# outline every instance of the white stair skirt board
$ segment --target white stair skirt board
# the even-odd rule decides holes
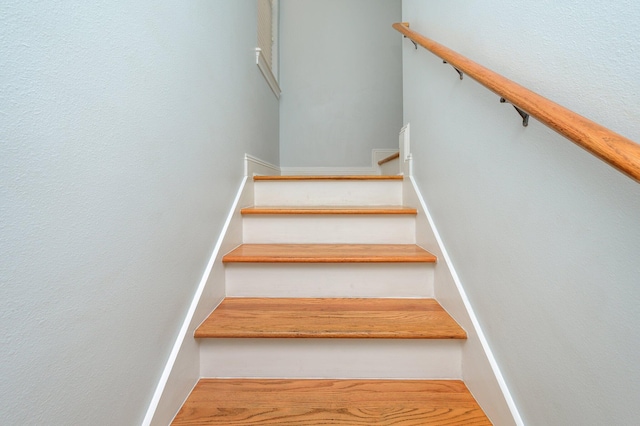
[[[281,263],[234,263],[226,265],[226,294],[230,297],[310,297],[314,298],[351,297],[416,298],[434,297],[433,283],[434,265],[415,263],[363,263],[325,264],[315,263],[303,264]]]
[[[271,175],[279,175],[279,167],[245,154],[244,163],[245,177],[241,183],[235,199],[229,207],[229,213],[202,276],[180,330],[151,400],[142,423],[143,426],[165,426],[169,424],[199,379],[199,344],[192,336],[196,328],[210,313],[224,297],[224,284],[225,272],[221,257],[242,242],[242,217],[239,209],[253,204],[253,181],[250,177],[256,174]],[[217,237],[213,234],[212,241]]]
[[[292,215],[245,215],[243,219],[243,243],[262,243],[337,244],[415,244],[415,215]]]
[[[378,181],[357,181],[257,181],[254,186],[256,206],[313,206],[317,205],[342,206],[353,206],[366,205],[377,206],[394,205],[398,206],[402,204],[402,180]]]
[[[281,174],[280,167],[276,166],[272,164],[257,158],[248,154],[245,154],[244,161],[244,172],[245,176],[250,177],[257,175],[263,175],[276,176]]]
[[[201,339],[200,371],[202,377],[221,378],[336,378],[369,379],[458,379],[462,378],[461,365],[461,341],[442,339],[325,339],[302,338],[295,339]]]

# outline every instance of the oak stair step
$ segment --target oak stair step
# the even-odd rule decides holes
[[[406,426],[429,425],[491,425],[490,421],[479,406],[463,382],[454,380],[330,380],[201,379],[191,393],[172,423],[175,426],[198,425],[281,425],[301,426],[326,425],[398,425]]]
[[[403,206],[278,206],[258,207],[254,206],[241,209],[241,215],[417,215],[417,209]]]
[[[466,339],[466,333],[457,323],[434,299],[334,298],[226,298],[195,331],[195,338],[352,338],[369,339],[373,338],[396,339]]]
[[[411,244],[242,244],[223,257],[223,263],[363,263],[436,263],[436,257],[432,254],[417,245]]]

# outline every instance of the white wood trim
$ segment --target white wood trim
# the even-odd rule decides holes
[[[255,157],[245,153],[244,162],[244,175],[250,177],[257,175],[280,175],[281,171],[280,167],[267,162]]]
[[[262,49],[256,47],[255,51],[256,57],[256,63],[276,97],[279,99],[281,91],[277,81],[262,52]]]

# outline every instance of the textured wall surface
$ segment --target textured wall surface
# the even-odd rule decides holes
[[[281,0],[280,51],[280,85],[282,89],[280,133],[282,165],[292,167],[315,166],[370,166],[372,148],[397,148],[397,136],[402,124],[402,81],[401,42],[389,25],[401,18],[401,5],[399,0]]]
[[[278,103],[254,63],[256,9],[254,0],[139,2],[23,1],[5,0],[0,5],[0,272],[0,423],[8,425],[135,425],[141,421],[197,285],[242,177],[244,152],[278,164]]]
[[[404,120],[411,123],[415,175],[520,411],[527,425],[573,425],[636,424],[640,415],[637,399],[640,394],[640,221],[640,185],[532,119],[527,129],[511,106],[498,103],[498,97],[468,78],[461,81],[452,69],[423,48],[415,52],[410,42],[404,41]],[[628,0],[614,2],[555,0],[524,3],[501,0],[485,2],[403,0],[403,18],[415,30],[557,102],[636,141],[640,141],[640,3]]]

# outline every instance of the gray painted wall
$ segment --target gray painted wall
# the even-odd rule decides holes
[[[27,2],[7,0],[0,5],[0,283],[0,360],[0,423],[10,425],[133,425],[141,422],[172,345],[240,183],[244,152],[278,164],[278,102],[254,63],[256,9],[254,0],[163,2],[148,1],[103,3],[76,1]]]
[[[317,166],[335,167],[344,166],[370,166],[372,148],[397,148],[397,136],[402,124],[402,83],[401,42],[390,25],[401,18],[401,5],[399,0],[281,0],[280,47],[280,85],[282,89],[280,135],[282,165],[292,167]]]
[[[498,103],[498,97],[468,78],[461,82],[455,72],[435,56],[404,41],[404,120],[410,123],[416,177],[526,425],[635,425],[640,417],[640,362],[640,185],[533,120],[525,130],[512,107]],[[403,20],[410,22],[412,28],[537,92],[636,141],[640,141],[640,3],[628,0],[614,2],[553,0],[526,3],[501,0],[487,2],[403,0]]]

